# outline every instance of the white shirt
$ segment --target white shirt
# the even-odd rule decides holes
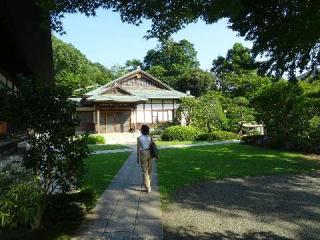
[[[140,150],[146,150],[150,148],[151,141],[151,137],[147,135],[142,135],[138,137],[140,145]]]

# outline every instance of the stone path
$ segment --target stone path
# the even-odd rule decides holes
[[[101,197],[93,213],[88,215],[86,220],[73,239],[78,240],[101,239],[105,240],[122,239],[130,240],[143,239],[147,240],[163,238],[163,233],[160,206],[160,198],[157,179],[156,164],[154,164],[153,173],[152,192],[147,194],[142,186],[142,179],[140,166],[136,164],[136,152],[133,151],[126,162],[115,177],[113,181]]]

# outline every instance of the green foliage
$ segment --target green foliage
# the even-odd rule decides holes
[[[86,211],[87,212],[89,212],[95,207],[98,197],[95,190],[91,188],[85,188],[80,191],[75,193],[59,193],[51,195],[48,200],[48,209],[46,213],[49,214],[49,218],[57,218],[61,217],[64,213],[57,209],[64,209],[68,206],[73,204],[82,205]]]
[[[27,171],[18,165],[17,164],[10,165],[0,173],[0,229],[10,230],[14,229],[27,230],[35,228],[38,226],[41,219],[41,205],[44,196],[39,180],[35,178],[31,171]]]
[[[161,137],[162,140],[165,141],[179,140],[180,141],[191,140],[191,141],[196,139],[196,138],[200,132],[199,129],[193,127],[183,126],[173,126],[165,129]]]
[[[79,193],[74,196],[76,196],[75,199],[76,201],[81,203],[84,204],[85,208],[87,212],[91,211],[96,205],[98,198],[97,194],[95,190],[91,188],[83,188]]]
[[[24,83],[17,94],[7,96],[10,100],[9,104],[10,114],[4,117],[11,122],[13,122],[25,129],[30,129],[27,133],[27,140],[31,146],[25,155],[24,160],[25,166],[32,169],[35,176],[39,178],[42,191],[44,195],[44,200],[42,203],[40,217],[44,213],[47,197],[58,189],[62,192],[67,192],[74,188],[81,187],[83,182],[84,170],[84,165],[83,160],[88,156],[89,152],[85,138],[80,138],[75,136],[75,128],[79,122],[73,116],[75,109],[75,105],[68,99],[71,93],[62,87],[46,87],[38,86],[35,82],[24,79]]]
[[[309,120],[309,124],[310,128],[309,135],[310,141],[314,146],[319,147],[320,145],[320,116],[315,116]]]
[[[214,131],[210,133],[205,133],[198,135],[197,140],[202,141],[207,141],[224,140],[232,140],[239,139],[239,135],[231,132],[223,131]]]
[[[262,77],[258,75],[254,70],[250,72],[242,73],[243,74],[228,73],[223,75],[219,77],[220,81],[219,89],[225,94],[231,97],[239,97],[243,96],[250,100],[251,100],[260,93],[264,89],[272,85],[272,79],[266,77]]]
[[[113,74],[110,70],[98,63],[93,63],[88,60],[84,54],[83,54],[71,44],[68,44],[57,38],[53,36],[52,39],[53,54],[54,70],[55,79],[57,84],[62,86],[71,88],[73,90],[79,89],[83,89],[82,91],[78,91],[77,94],[80,94],[87,90],[86,88],[93,85],[101,85],[105,84],[113,79]]]
[[[258,118],[264,122],[267,128],[267,132],[271,139],[268,144],[273,147],[283,147],[295,150],[303,150],[308,151],[318,144],[316,138],[314,142],[312,124],[314,117],[318,116],[320,111],[319,106],[320,102],[319,98],[320,94],[320,89],[318,84],[301,82],[302,83],[290,83],[286,81],[279,81],[263,91],[255,98],[254,103],[258,112]]]
[[[222,106],[219,100],[213,92],[210,92],[200,97],[198,101],[198,105],[196,110],[194,120],[192,121],[192,125],[202,129],[206,129],[207,132],[212,132],[212,131],[221,129],[225,127],[227,120],[223,111]]]
[[[249,48],[244,47],[241,43],[235,43],[232,49],[229,49],[225,58],[221,56],[217,57],[217,59],[213,61],[213,66],[211,70],[216,75],[218,76],[223,74],[230,73],[240,74],[246,71],[254,70],[256,69],[256,65],[253,57],[251,53]]]
[[[144,65],[145,69],[155,74],[155,76],[160,78],[166,83],[173,87],[176,85],[177,78],[182,75],[187,71],[199,67],[199,63],[197,60],[197,53],[192,44],[186,40],[182,40],[178,42],[174,42],[172,39],[167,41],[163,42],[155,49],[149,50],[146,55],[144,59]]]
[[[152,140],[156,140],[160,139],[164,131],[164,129],[159,128],[155,128],[157,129],[152,130],[149,135],[154,139]]]
[[[141,61],[137,59],[130,59],[132,60],[127,60],[125,64],[125,65],[128,70],[128,71],[132,71],[137,69],[138,67],[142,67],[143,65],[142,61]]]
[[[244,127],[242,126],[246,123],[254,122],[255,120],[255,115],[254,117],[255,112],[253,108],[249,107],[249,101],[244,97],[236,97],[238,98],[229,99],[229,103],[225,106],[226,111],[226,115],[228,119],[228,126],[227,128],[231,131],[238,132],[241,136],[243,133]]]
[[[232,49],[228,50],[228,52],[225,58],[221,56],[217,57],[213,62],[213,66],[211,70],[216,77],[216,87],[226,94],[232,97],[237,97],[242,96],[251,99],[261,91],[265,87],[271,84],[271,79],[257,75],[257,63],[255,63],[254,59],[250,52],[250,49],[246,48],[240,43],[235,43]]]
[[[208,132],[221,129],[225,126],[227,120],[223,111],[222,106],[218,98],[214,92],[209,92],[199,98],[186,97],[181,99],[180,105],[178,111],[178,113],[181,117],[180,121],[185,120],[187,126],[191,125]]]
[[[215,80],[212,74],[208,72],[204,71],[200,69],[190,69],[190,70],[184,73],[178,80],[176,84],[176,88],[180,91],[185,92],[188,90],[190,91],[191,95],[198,97],[215,88]]]
[[[47,11],[51,11],[52,29],[59,32],[63,32],[62,23],[61,19],[64,13],[75,13],[79,12],[88,15],[96,15],[96,10],[100,7],[108,9],[114,9],[119,12],[123,21],[129,23],[138,25],[144,20],[148,20],[152,21],[151,28],[148,32],[148,37],[156,37],[160,39],[168,39],[170,35],[185,27],[188,24],[193,23],[202,18],[208,24],[212,24],[223,18],[228,18],[229,27],[247,40],[253,43],[252,51],[254,56],[265,55],[268,57],[260,65],[261,72],[267,72],[279,77],[285,72],[289,73],[290,77],[294,77],[296,70],[313,70],[319,66],[319,32],[315,30],[320,24],[319,2],[317,0],[305,1],[296,0],[288,1],[252,1],[244,0],[205,1],[156,1],[142,0],[137,2],[132,0],[124,1],[94,0],[72,1],[72,3],[60,0],[54,1],[50,0],[44,1],[37,0],[38,4]]]
[[[268,135],[274,138],[281,138],[280,143],[282,140],[285,142],[289,140],[291,135],[297,137],[301,131],[303,126],[307,124],[308,118],[306,110],[308,110],[304,106],[306,99],[302,94],[302,90],[299,86],[295,84],[291,84],[285,81],[279,81],[261,93],[260,95],[256,97],[254,102],[257,109],[259,113],[258,117],[264,122],[267,127]]]
[[[102,136],[100,135],[96,135],[92,134],[88,136],[86,140],[87,144],[105,144],[105,138]]]
[[[199,107],[199,102],[196,98],[190,97],[184,97],[180,99],[180,103],[179,107],[177,111],[177,116],[180,118],[177,120],[181,121],[182,119],[182,118],[186,121],[186,125],[189,126],[194,119],[196,115],[196,113]]]

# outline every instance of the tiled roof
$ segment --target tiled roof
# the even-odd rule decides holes
[[[137,90],[130,89],[126,89],[134,95],[149,99],[179,99],[183,97],[186,97],[187,95],[178,91],[172,90],[157,90],[135,89]]]
[[[146,101],[149,99],[179,99],[188,96],[181,92],[175,90],[149,74],[138,68],[138,69],[127,74],[107,84],[85,94],[86,99],[87,101],[98,102],[110,101],[111,102],[133,102]],[[152,88],[144,87],[139,86],[139,87],[120,85],[122,81],[133,76],[139,73],[144,75],[156,83],[157,87]],[[116,94],[112,93],[108,94],[105,94],[106,91],[113,89],[114,88],[119,88],[129,95]]]
[[[85,96],[90,96],[94,95],[101,94],[108,89],[114,86],[119,82],[136,74],[140,73],[147,76],[162,86],[166,89],[170,90],[174,90],[173,89],[156,78],[144,71],[139,68],[135,70],[126,74],[125,75],[114,80],[100,87],[85,94]]]
[[[109,101],[112,102],[134,102],[145,101],[148,99],[139,96],[123,95],[95,95],[88,98],[87,99],[88,101],[99,102]]]

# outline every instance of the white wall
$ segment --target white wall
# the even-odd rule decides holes
[[[135,112],[136,116],[136,118],[134,118],[134,122],[139,123],[148,123],[165,122],[169,122],[173,121],[173,117],[174,113],[173,112],[179,107],[178,100],[168,99],[164,100],[154,99],[155,100],[150,100],[143,104],[138,104]]]

